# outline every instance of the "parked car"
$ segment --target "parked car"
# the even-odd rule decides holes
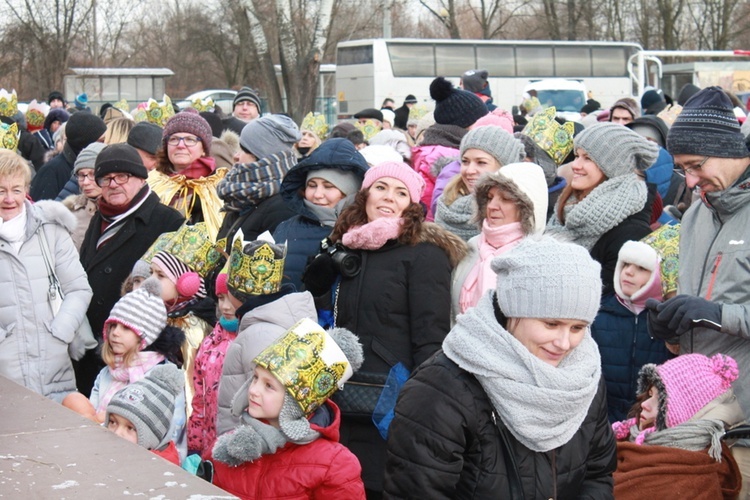
[[[528,93],[529,90],[536,90],[538,98],[543,108],[555,106],[557,115],[571,121],[580,121],[581,117],[580,110],[586,102],[587,98],[586,87],[581,81],[575,80],[553,78],[555,79],[548,79],[533,81],[525,87],[524,92]]]
[[[229,89],[219,90],[213,89],[196,92],[188,96],[183,100],[178,101],[176,104],[182,109],[190,106],[191,102],[196,99],[204,100],[210,98],[213,100],[214,104],[219,106],[224,113],[231,114],[233,107],[233,102],[236,95],[237,91]]]

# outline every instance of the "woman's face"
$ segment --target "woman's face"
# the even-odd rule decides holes
[[[102,190],[95,181],[94,174],[94,169],[90,168],[82,169],[77,173],[78,182],[82,192],[88,199],[97,199],[101,194]]]
[[[310,178],[306,184],[304,196],[307,201],[321,207],[333,208],[345,195],[331,183],[321,178]]]
[[[155,276],[159,281],[161,285],[161,297],[165,304],[166,304],[179,298],[179,294],[177,291],[175,283],[167,276],[158,264],[152,262],[151,267],[152,276]]]
[[[28,189],[23,176],[6,176],[0,179],[0,219],[7,221],[17,216],[21,213]]]
[[[461,157],[461,163],[460,174],[463,180],[470,192],[474,192],[474,187],[477,181],[482,174],[495,172],[503,166],[490,154],[480,149],[467,149]]]
[[[311,148],[315,145],[316,139],[315,135],[311,132],[307,130],[301,131],[302,139],[298,143],[298,147],[303,148]]]
[[[580,148],[576,149],[576,158],[571,164],[573,175],[571,183],[572,188],[581,191],[587,194],[601,183],[606,180],[606,176],[602,171],[590,157],[587,152]]]
[[[640,416],[638,424],[640,430],[646,429],[655,425],[656,418],[658,411],[658,402],[659,392],[653,385],[649,390],[648,396],[650,397],[641,403],[642,410]]]
[[[190,166],[193,162],[204,155],[204,149],[202,141],[193,134],[179,132],[171,135],[167,145],[167,149],[168,157],[175,170],[179,172]],[[191,146],[186,145],[186,140],[180,140],[175,146],[170,143],[175,138],[188,138],[188,140],[198,140]]]
[[[382,217],[399,218],[410,204],[411,200],[409,192],[405,184],[396,178],[386,177],[382,177],[374,182],[369,189],[366,204],[366,213],[369,223]]]
[[[556,367],[568,354],[580,344],[584,337],[588,323],[579,320],[522,318],[522,319],[509,319],[510,333],[520,342],[536,357],[546,363]]]
[[[488,193],[488,199],[485,216],[490,227],[497,227],[515,222],[520,222],[520,211],[515,201],[511,200],[509,195],[504,191],[497,187],[492,187]]]

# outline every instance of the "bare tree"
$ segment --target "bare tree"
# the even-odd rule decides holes
[[[429,13],[437,19],[449,32],[450,38],[454,39],[458,39],[462,38],[460,32],[458,18],[459,10],[457,7],[455,0],[437,0],[437,6],[431,6],[424,0],[419,0],[419,3],[427,9]]]
[[[695,26],[698,37],[698,44],[697,49],[718,50],[729,49],[731,43],[741,31],[747,29],[747,23],[737,22],[741,19],[736,15],[739,10],[740,0],[704,0],[700,2],[694,2],[689,6],[690,14]]]

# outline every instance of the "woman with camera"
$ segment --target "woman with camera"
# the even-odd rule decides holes
[[[347,328],[357,334],[364,349],[364,365],[335,400],[342,410],[341,441],[360,459],[368,498],[380,498],[385,462],[385,441],[373,423],[372,411],[390,370],[400,363],[408,370],[413,370],[438,350],[449,329],[450,319],[450,282],[452,269],[466,254],[466,246],[459,238],[433,224],[424,222],[424,211],[419,202],[424,183],[420,175],[403,163],[385,162],[369,169],[353,204],[342,212],[330,237],[333,248],[317,257],[306,272],[304,282],[315,296],[330,287],[334,289],[333,309],[336,326]],[[346,254],[357,254],[360,259],[359,269],[346,268],[345,277],[338,264],[349,261]]]

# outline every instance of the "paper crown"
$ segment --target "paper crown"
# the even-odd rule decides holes
[[[13,117],[17,113],[18,109],[18,104],[17,95],[15,90],[9,93],[5,88],[0,89],[0,115],[7,117]]]
[[[156,253],[163,251],[178,259],[191,269],[205,279],[213,269],[222,264],[223,255],[221,250],[226,244],[225,238],[215,242],[210,238],[206,224],[202,222],[192,225],[185,224],[176,231],[165,233],[159,236],[142,258],[146,262],[150,263]]]
[[[426,105],[422,104],[415,104],[409,111],[409,115],[408,120],[418,120],[428,113],[429,111]]]
[[[227,285],[237,292],[248,295],[266,295],[280,291],[287,248],[285,244],[277,244],[261,239],[251,242],[243,242],[241,235],[233,241],[229,263]]]
[[[27,124],[27,128],[29,132],[34,132],[43,128],[46,116],[50,108],[46,103],[38,103],[35,98],[29,104],[25,115]]]
[[[555,120],[556,111],[556,107],[549,107],[536,113],[523,130],[523,134],[529,137],[551,157],[559,167],[573,148],[574,123],[569,121],[562,125]]]
[[[130,109],[129,103],[128,103],[127,99],[122,99],[114,103],[113,106],[118,109],[129,113]]]
[[[12,151],[16,151],[19,144],[19,136],[18,127],[16,123],[9,125],[4,123],[0,123],[0,147],[3,149],[7,149]]]
[[[304,118],[300,127],[300,130],[305,130],[312,131],[319,139],[324,140],[328,134],[329,127],[323,114],[317,113],[309,112]]]
[[[338,389],[343,388],[344,383],[352,376],[353,370],[344,353],[327,332],[314,321],[305,317],[297,323],[278,340],[258,355],[254,360],[257,365],[267,369],[281,382],[307,416],[320,406]]]
[[[670,293],[677,291],[679,263],[679,254],[680,224],[670,225],[666,223],[640,241],[649,245],[659,254],[662,289],[664,296]]]
[[[170,98],[164,93],[162,103],[159,103],[151,97],[147,102],[139,104],[133,116],[135,122],[148,121],[164,128],[169,118],[175,114]]]
[[[214,102],[212,98],[207,98],[203,100],[199,98],[196,98],[191,101],[189,106],[193,108],[199,112],[209,111],[213,111],[214,107]]]
[[[364,123],[355,122],[355,127],[360,130],[363,134],[365,141],[369,141],[373,137],[381,130],[380,126],[376,125],[375,121],[371,119],[367,119]]]

